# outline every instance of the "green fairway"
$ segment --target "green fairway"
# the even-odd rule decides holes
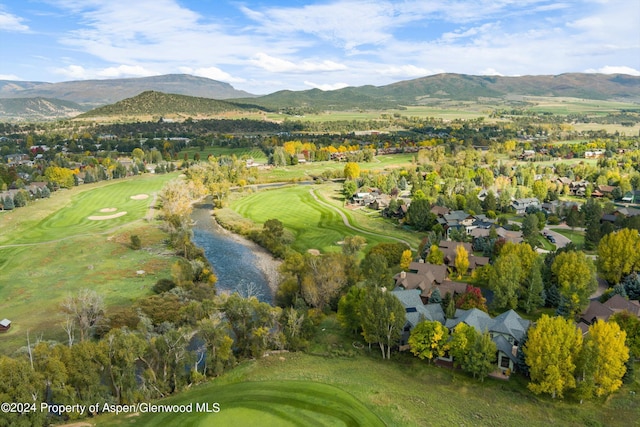
[[[79,235],[103,232],[113,228],[145,217],[155,194],[170,178],[176,178],[172,175],[147,175],[134,179],[111,181],[97,186],[70,190],[61,190],[53,195],[52,199],[59,197],[69,199],[66,204],[43,218],[35,214],[39,210],[37,204],[47,205],[48,200],[40,200],[28,207],[17,209],[0,217],[0,223],[7,223],[0,238],[0,245],[34,243],[39,243]],[[66,197],[65,192],[71,192],[70,197]],[[14,217],[19,217],[16,222],[13,222]]]
[[[96,425],[114,426],[121,425],[150,426],[279,426],[288,427],[325,426],[376,427],[385,425],[379,418],[353,396],[338,388],[320,383],[296,381],[263,381],[259,382],[244,382],[219,386],[213,383],[157,403],[159,405],[185,405],[183,413],[145,413],[125,420],[121,417],[106,417]],[[219,412],[213,412],[215,407],[219,407]]]
[[[235,200],[231,204],[231,208],[243,216],[261,225],[269,219],[275,218],[281,221],[287,229],[293,233],[295,240],[291,247],[303,253],[309,249],[315,249],[325,252],[335,252],[340,250],[339,242],[343,240],[345,236],[360,235],[366,238],[369,245],[373,245],[384,241],[389,242],[395,240],[383,235],[373,235],[349,228],[345,225],[342,218],[334,208],[315,199],[311,193],[315,186],[301,185],[269,190],[260,191]],[[374,233],[376,230],[367,230]]]
[[[159,279],[169,276],[169,267],[175,258],[165,253],[164,233],[159,230],[156,221],[142,221],[149,214],[154,193],[158,192],[166,181],[177,175],[147,175],[131,179],[97,183],[56,192],[50,199],[39,200],[27,206],[0,215],[0,317],[12,320],[12,328],[0,338],[0,352],[8,353],[25,344],[26,333],[45,339],[65,339],[61,325],[63,317],[59,312],[59,304],[67,295],[76,293],[83,288],[93,289],[103,296],[108,307],[128,305],[141,296],[149,294],[151,286]],[[136,251],[129,248],[130,238],[134,233],[140,237],[144,249]],[[90,216],[110,216],[119,212],[127,213],[111,219],[89,220]],[[131,198],[145,193],[146,198]]]

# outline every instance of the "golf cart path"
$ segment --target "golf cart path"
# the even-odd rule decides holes
[[[351,225],[347,217],[344,212],[338,208],[328,203],[321,200],[317,195],[313,189],[309,191],[316,202],[326,207],[329,207],[340,215],[343,221],[344,225],[348,228],[353,230],[359,233],[380,237],[396,240],[409,246],[410,249],[415,251],[416,249],[407,241],[396,237],[378,233],[361,229]]]

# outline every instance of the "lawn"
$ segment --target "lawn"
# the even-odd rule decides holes
[[[27,331],[34,337],[45,339],[64,339],[64,334],[60,325],[59,304],[66,296],[84,288],[94,289],[104,297],[107,306],[129,305],[140,296],[150,294],[150,288],[158,279],[168,277],[173,257],[165,253],[165,234],[158,229],[158,222],[141,220],[148,214],[154,195],[172,175],[150,175],[129,179],[92,184],[54,193],[50,199],[41,200],[0,216],[0,317],[12,319],[12,328],[0,339],[0,352],[7,354],[24,345]],[[134,233],[141,238],[143,250],[130,249],[130,237]],[[105,220],[88,220],[89,215],[105,216],[127,211],[127,215]],[[148,199],[130,199],[139,194],[148,194]],[[99,212],[103,209],[118,209],[111,212]]]
[[[553,231],[563,235],[572,241],[577,247],[583,247],[585,239],[584,232],[580,231],[573,231],[569,229],[559,228],[549,228]]]
[[[262,191],[246,195],[233,200],[230,204],[231,209],[260,225],[272,218],[279,219],[295,238],[292,248],[301,252],[305,252],[309,249],[317,249],[323,252],[336,252],[341,250],[338,242],[342,241],[345,236],[356,235],[363,235],[370,246],[382,242],[390,242],[395,240],[386,236],[386,232],[379,235],[366,234],[348,228],[335,208],[314,199],[311,191],[324,186],[316,186],[300,185]],[[377,233],[376,229],[366,229],[366,231]]]
[[[183,415],[143,414],[139,416],[102,416],[94,420],[98,426],[153,425],[179,426],[232,425],[325,425],[340,426],[379,425],[372,413],[388,426],[502,426],[525,425],[533,427],[554,425],[571,426],[630,426],[640,415],[640,382],[637,368],[635,383],[625,386],[608,400],[586,401],[582,404],[532,394],[526,388],[526,380],[515,375],[508,381],[488,378],[480,382],[459,371],[436,367],[408,354],[392,354],[392,361],[382,361],[377,348],[355,348],[352,343],[362,338],[344,335],[333,316],[323,321],[310,354],[300,353],[282,353],[246,362],[208,383],[197,386],[182,394],[156,403],[186,403],[220,402],[220,412],[216,414],[187,414]],[[281,410],[313,418],[289,420]],[[347,421],[346,412],[353,417]],[[299,410],[304,403],[304,413]]]

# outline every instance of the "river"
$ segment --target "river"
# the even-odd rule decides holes
[[[273,260],[264,250],[253,243],[233,234],[217,224],[211,215],[212,205],[208,203],[195,204],[191,217],[195,223],[193,227],[193,243],[204,250],[205,256],[213,267],[217,278],[216,287],[219,292],[237,292],[244,296],[252,295],[264,302],[273,303],[273,288],[277,285],[276,280],[273,276],[277,273],[277,261]]]

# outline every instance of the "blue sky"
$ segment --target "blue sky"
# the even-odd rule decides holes
[[[200,0],[1,0],[0,5],[0,79],[56,82],[69,80],[135,77],[174,73],[188,73],[227,82],[238,88],[260,95],[283,89],[300,90],[317,87],[324,90],[369,84],[380,85],[445,72],[505,76],[593,72],[640,75],[640,0],[422,0],[390,1],[356,0],[274,0],[252,1]]]

